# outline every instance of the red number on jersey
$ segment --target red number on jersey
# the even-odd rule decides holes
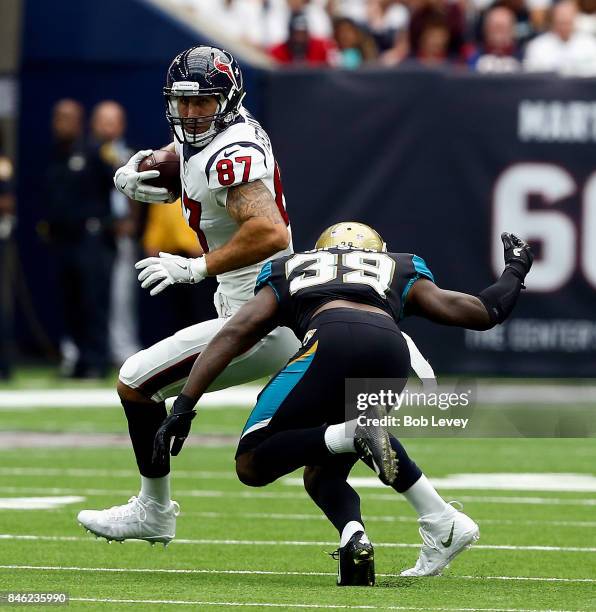
[[[183,191],[182,202],[183,213],[188,224],[197,236],[204,253],[209,252],[209,249],[205,234],[200,228],[200,224],[202,209],[201,203],[192,199]]]
[[[235,158],[235,162],[239,162],[244,164],[244,168],[242,182],[246,183],[249,181],[251,165],[252,160],[251,156],[241,156]]]
[[[234,172],[233,163],[230,159],[222,159],[217,162],[216,169],[218,173],[218,179],[219,183],[223,186],[229,186],[235,182],[235,176]]]
[[[234,163],[229,159],[225,158],[217,162],[216,169],[218,173],[218,181],[223,186],[229,186],[235,182]],[[234,159],[235,162],[242,163],[244,167],[243,171],[242,182],[245,183],[249,181],[252,160],[251,156],[239,156]]]

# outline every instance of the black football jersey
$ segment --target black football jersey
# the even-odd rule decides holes
[[[308,329],[308,322],[317,308],[328,302],[339,299],[367,304],[384,310],[397,322],[404,317],[404,307],[407,294],[414,282],[420,278],[426,278],[434,282],[434,277],[422,258],[412,254],[402,253],[388,253],[344,247],[333,247],[292,254],[266,263],[257,277],[255,293],[268,284],[275,292],[279,305],[279,318],[280,324],[291,328],[300,339]]]

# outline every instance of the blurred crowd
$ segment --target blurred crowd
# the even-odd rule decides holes
[[[145,345],[149,345],[181,328],[196,322],[202,296],[188,286],[150,298],[144,296],[136,277],[135,262],[146,256],[157,256],[160,250],[193,258],[202,254],[196,237],[181,215],[179,202],[169,206],[140,204],[128,199],[113,187],[115,169],[127,162],[134,151],[126,141],[126,112],[120,104],[111,100],[102,101],[92,109],[88,121],[83,105],[75,99],[62,99],[53,106],[51,117],[52,148],[40,179],[41,200],[36,212],[38,236],[44,245],[47,258],[36,272],[47,274],[52,291],[27,314],[36,320],[40,307],[61,314],[57,339],[41,338],[48,341],[51,353],[60,355],[62,376],[84,380],[102,378]],[[0,151],[0,380],[10,377],[14,355],[13,342],[15,300],[23,292],[18,288],[20,264],[14,240],[14,229],[17,217],[12,163]],[[143,329],[141,321],[152,322]]]
[[[196,18],[208,23],[216,29],[264,51],[281,64],[323,65],[345,68],[357,68],[364,64],[392,66],[407,62],[430,66],[453,65],[481,72],[557,72],[567,75],[590,76],[596,74],[596,0],[417,0],[170,0],[188,12],[189,19]]]
[[[11,284],[6,280],[14,277],[12,269],[14,258],[13,254],[14,244],[12,237],[15,224],[15,205],[13,171],[13,165],[9,157],[4,154],[2,143],[0,138],[0,380],[8,378],[10,374],[10,339],[12,327],[14,305],[12,297]]]

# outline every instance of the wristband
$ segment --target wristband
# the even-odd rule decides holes
[[[519,277],[523,284],[524,279],[528,272],[527,268],[521,261],[517,260],[512,260],[506,264],[506,269],[509,269]]]
[[[171,410],[171,414],[180,414],[182,413],[193,412],[197,401],[183,394],[180,394],[176,399]]]
[[[487,311],[492,325],[503,322],[511,313],[516,303],[523,284],[523,276],[520,278],[518,270],[512,266],[507,266],[497,282],[480,292],[477,297],[481,300]]]
[[[191,284],[201,282],[207,275],[207,268],[205,255],[200,257],[191,259],[189,261],[189,281]]]

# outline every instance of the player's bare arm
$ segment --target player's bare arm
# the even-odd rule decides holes
[[[501,237],[504,245],[505,270],[499,280],[479,293],[478,297],[463,293],[441,289],[427,279],[419,279],[412,287],[407,297],[406,307],[409,314],[418,315],[440,324],[456,326],[477,330],[487,330],[504,321],[512,311],[523,285],[524,280],[532,265],[533,256],[528,244],[512,234],[503,233]]]
[[[198,258],[190,259],[166,253],[160,253],[160,257],[148,257],[134,264],[140,272],[138,278],[143,288],[154,287],[149,291],[152,296],[157,294],[173,283],[198,283],[207,276],[213,276],[240,269],[267,259],[288,246],[290,239],[289,233],[284,221],[270,192],[261,180],[257,180],[229,188],[227,195],[227,209],[229,214],[239,225],[238,230],[226,244]]]
[[[463,293],[441,289],[428,279],[420,279],[412,287],[408,294],[407,305],[408,314],[422,316],[436,323],[478,330],[486,330],[493,327],[486,309],[482,302],[475,296]]]
[[[264,287],[257,295],[246,303],[230,320],[210,342],[207,347],[196,360],[189,376],[180,394],[175,401],[170,414],[156,433],[154,445],[154,461],[165,462],[169,453],[177,455],[190,431],[191,423],[196,413],[194,407],[202,395],[234,358],[251,348],[257,342],[269,333],[276,325],[276,315],[278,308],[278,303],[273,290],[269,287]],[[174,441],[170,452],[170,442],[173,437]]]
[[[287,247],[290,240],[289,232],[279,211],[273,196],[261,180],[257,180],[229,188],[227,196],[227,211],[240,227],[229,242],[222,247],[206,254],[207,273],[212,276],[248,266],[264,260]]]
[[[199,355],[181,392],[185,396],[191,398],[196,402],[209,386],[234,358],[250,349],[257,342],[277,326],[276,315],[278,307],[278,303],[273,290],[269,287],[264,287],[257,295],[241,307],[211,341],[205,350]]]

